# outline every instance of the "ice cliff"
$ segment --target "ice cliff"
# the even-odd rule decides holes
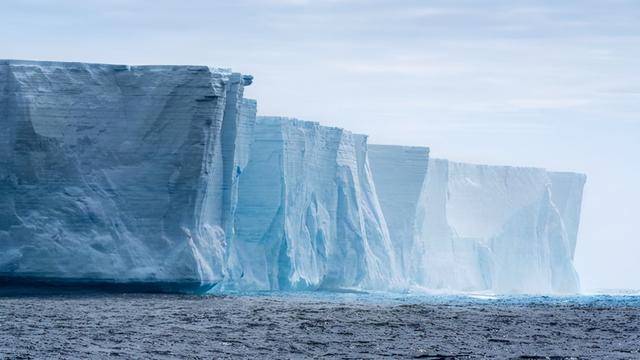
[[[378,145],[369,145],[369,157],[378,196],[393,244],[396,258],[404,279],[409,279],[422,272],[424,252],[423,244],[416,237],[419,232],[418,212],[424,202],[420,195],[427,173],[429,154],[429,149],[424,147],[413,147]]]
[[[155,284],[162,288],[197,289],[212,287],[224,277],[225,229],[233,226],[231,202],[235,194],[235,171],[247,158],[245,142],[251,131],[238,126],[241,119],[255,115],[255,103],[242,100],[243,86],[251,82],[251,78],[230,71],[198,66],[130,66],[0,60],[0,275],[6,279],[32,279],[79,282],[88,281]]]
[[[20,283],[127,286],[155,291],[258,290],[372,289],[389,290],[415,288],[506,293],[576,292],[580,286],[572,263],[578,231],[584,175],[549,172],[541,169],[475,165],[429,159],[429,148],[368,145],[366,136],[312,122],[276,117],[256,117],[257,102],[243,98],[244,87],[253,82],[250,76],[202,66],[134,66],[0,60],[0,284]]]
[[[283,118],[262,117],[257,120],[250,159],[240,178],[236,220],[237,230],[232,239],[230,264],[231,274],[229,287],[245,289],[318,289],[355,288],[386,289],[397,283],[398,279],[391,242],[376,194],[368,164],[366,137],[337,128],[323,127],[316,123]]]
[[[434,159],[426,161],[424,151],[401,147],[371,145],[370,155],[373,173],[381,204],[393,241],[403,245],[399,256],[404,257],[405,275],[414,285],[426,288],[465,292],[472,291],[487,291],[495,293],[576,293],[579,289],[579,282],[573,264],[583,187],[586,179],[582,174],[549,172],[542,169],[518,167],[474,165]],[[391,169],[401,170],[405,169],[394,174]]]

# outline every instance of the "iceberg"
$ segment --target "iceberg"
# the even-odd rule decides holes
[[[345,289],[385,289],[399,282],[391,241],[377,198],[368,163],[366,137],[337,128],[325,127],[316,123],[278,117],[259,117],[255,127],[250,159],[240,178],[236,220],[236,231],[230,243],[230,278],[225,288],[260,290]]]
[[[255,103],[242,99],[243,87],[251,82],[252,77],[203,66],[135,66],[0,60],[0,122],[3,130],[0,136],[0,275],[5,281],[33,279],[61,283],[145,284],[163,290],[203,290],[218,284],[225,276],[224,258],[226,249],[225,228],[232,227],[232,205],[235,165],[245,162],[249,130],[236,125],[255,113]]]
[[[211,290],[385,290],[430,289],[459,292],[526,293],[576,293],[580,286],[573,262],[579,227],[584,175],[533,168],[466,164],[429,158],[429,148],[368,144],[367,136],[307,121],[278,117],[256,117],[257,101],[244,98],[244,88],[253,82],[252,76],[204,66],[137,66],[10,60],[0,60],[0,219],[0,284],[33,284],[51,286],[100,286],[133,291],[204,292]]]
[[[579,280],[573,265],[583,187],[587,178],[583,174],[550,172],[543,169],[520,167],[475,165],[435,159],[416,161],[414,152],[402,147],[372,145],[370,156],[376,186],[379,190],[380,201],[391,234],[397,234],[394,242],[400,240],[416,257],[405,257],[405,269],[412,269],[406,274],[414,286],[458,292],[529,293],[575,293],[579,291]],[[413,175],[398,179],[399,175],[389,173],[389,164],[403,164],[407,168],[400,172]],[[416,204],[402,199],[418,199]]]

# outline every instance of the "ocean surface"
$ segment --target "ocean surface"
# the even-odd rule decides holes
[[[468,359],[493,357],[502,358],[541,359],[585,358],[640,359],[640,295],[597,295],[566,297],[500,296],[483,295],[469,296],[400,294],[341,293],[252,293],[200,296],[145,294],[120,294],[93,292],[43,293],[0,291],[0,358],[33,359],[79,358],[168,359],[184,358],[195,359],[229,358],[278,359],[335,358],[355,359],[379,358]]]

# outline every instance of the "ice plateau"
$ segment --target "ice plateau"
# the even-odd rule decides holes
[[[201,292],[214,288],[222,290],[331,290],[346,289],[403,290],[408,288],[526,293],[576,292],[580,285],[572,263],[577,240],[584,175],[550,172],[542,169],[475,165],[429,159],[429,148],[368,145],[366,136],[312,122],[278,117],[256,117],[257,102],[243,97],[244,87],[252,83],[251,76],[203,66],[139,66],[0,60],[0,284],[101,285],[126,286],[135,290]]]

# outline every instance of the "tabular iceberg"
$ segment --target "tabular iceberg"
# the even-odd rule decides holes
[[[342,129],[325,127],[315,123],[283,118],[262,117],[257,120],[250,159],[240,178],[238,202],[236,213],[236,231],[231,241],[229,288],[274,290],[283,289],[389,288],[399,282],[392,246],[374,188],[368,164],[365,136],[353,134]]]
[[[225,230],[231,222],[234,164],[245,161],[246,153],[233,158],[236,148],[243,149],[243,130],[235,126],[256,105],[242,100],[243,86],[251,82],[251,77],[202,66],[130,66],[0,60],[0,120],[3,131],[0,135],[0,273],[5,278],[40,279],[60,281],[99,281],[120,283],[139,282],[171,288],[209,288],[224,278]]]
[[[415,285],[431,289],[443,289],[453,291],[488,291],[496,293],[576,293],[579,289],[579,282],[573,264],[583,187],[586,179],[584,175],[571,173],[556,173],[534,168],[474,165],[434,159],[429,160],[427,170],[424,161],[416,162],[414,153],[402,147],[387,146],[383,147],[371,146],[371,160],[374,177],[385,217],[397,221],[388,221],[393,240],[407,244],[417,256],[405,258],[405,267],[412,270],[406,274]],[[400,180],[390,174],[387,164],[404,164],[409,168],[402,172],[415,175]],[[399,198],[417,199],[415,205]],[[426,174],[419,187],[421,174]],[[412,163],[418,169],[410,169]]]
[[[134,290],[206,291],[212,288],[250,290],[353,289],[397,290],[417,287],[457,291],[528,292],[577,292],[579,285],[572,261],[577,240],[584,175],[550,172],[540,169],[474,165],[429,159],[429,148],[369,145],[365,136],[311,122],[275,117],[256,117],[257,102],[243,98],[244,87],[252,82],[252,76],[201,66],[134,66],[0,60],[0,229],[0,283],[99,284],[134,286]]]

